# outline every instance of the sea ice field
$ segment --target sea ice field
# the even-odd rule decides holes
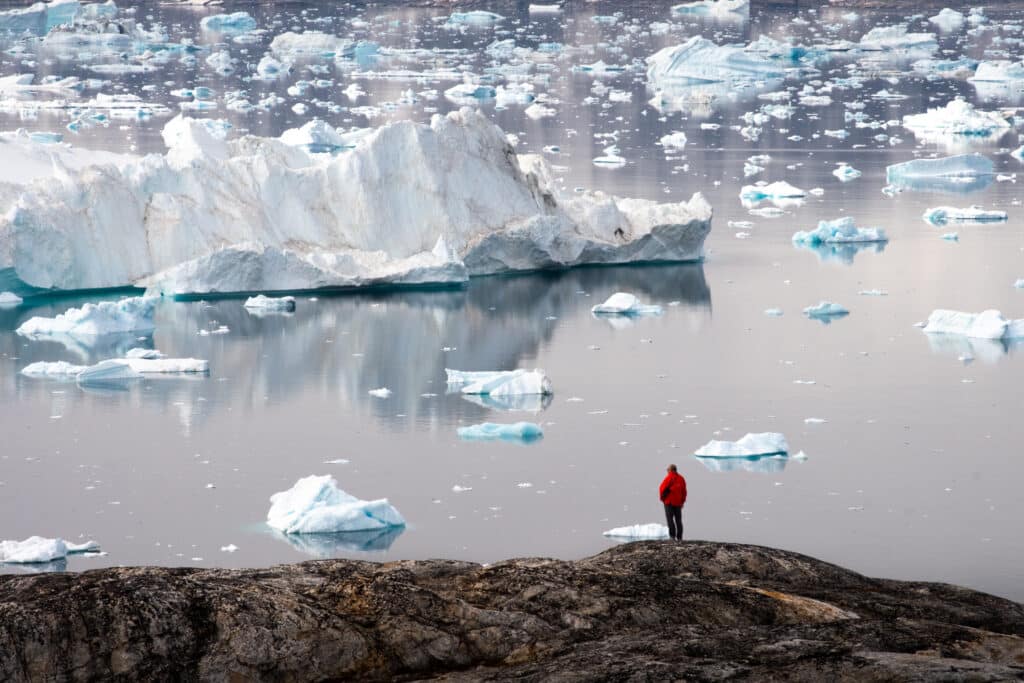
[[[688,479],[684,537],[761,544],[806,553],[874,576],[945,581],[1024,601],[1024,426],[1015,419],[1024,403],[1024,5],[915,4],[902,9],[715,7],[644,3],[569,3],[559,10],[496,2],[489,12],[302,2],[211,7],[172,2],[76,3],[0,7],[0,572],[80,570],[110,565],[263,566],[318,557],[500,559],[517,556],[581,557],[630,539],[663,536],[657,487],[669,462]]]

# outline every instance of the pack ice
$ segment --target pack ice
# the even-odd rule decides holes
[[[787,453],[789,449],[785,437],[780,433],[767,433],[749,433],[737,441],[712,440],[697,450],[694,455],[705,457],[720,457],[724,458],[758,456]]]
[[[638,540],[650,540],[665,539],[669,538],[669,534],[667,526],[655,523],[648,523],[646,524],[637,524],[614,528],[603,532],[604,536],[617,539]]]
[[[543,430],[539,425],[529,422],[518,422],[510,424],[486,423],[457,428],[457,434],[461,439],[469,441],[506,441],[530,443],[543,437]]]
[[[711,208],[699,193],[688,202],[662,203],[613,197],[600,193],[562,193],[552,181],[547,165],[538,155],[516,156],[501,130],[480,113],[464,108],[423,125],[405,121],[385,125],[362,136],[351,150],[333,155],[313,154],[275,139],[250,136],[228,141],[217,139],[200,121],[179,117],[165,125],[166,156],[121,157],[117,163],[75,167],[54,157],[51,173],[0,191],[0,268],[30,287],[69,290],[144,284],[155,295],[297,290],[389,283],[413,284],[462,282],[471,275],[596,263],[699,261],[710,226]],[[17,168],[23,146],[15,146],[7,162]]]
[[[633,294],[622,292],[617,292],[609,297],[605,302],[592,307],[592,313],[598,315],[623,315],[628,316],[659,315],[663,312],[661,306],[641,304],[639,299]]]
[[[354,532],[405,526],[405,521],[397,509],[384,499],[370,501],[360,500],[338,488],[336,480],[331,475],[317,476],[313,475],[298,480],[291,489],[273,494],[270,499],[271,505],[267,518],[267,525],[286,534]]]
[[[70,543],[60,538],[53,539],[37,536],[33,536],[21,541],[11,540],[0,541],[0,563],[44,563],[66,558],[68,554],[99,551],[99,545],[93,541],[77,544]]]
[[[941,309],[937,309],[931,314],[923,331],[929,334],[939,334],[958,335],[974,338],[998,340],[1024,339],[1024,319],[1011,320],[1004,318],[1000,311],[990,309],[977,314]]]

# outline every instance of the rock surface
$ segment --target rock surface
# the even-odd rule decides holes
[[[872,579],[796,553],[754,546],[699,542],[642,542],[623,545],[583,560],[517,559],[488,565],[442,560],[377,563],[329,559],[263,569],[113,568],[80,573],[0,577],[0,680],[252,680],[397,679],[593,681],[727,680],[1017,680],[1024,677],[1024,605],[950,585]]]

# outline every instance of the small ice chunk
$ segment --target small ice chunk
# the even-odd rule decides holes
[[[220,547],[221,552],[233,553],[239,550],[238,546],[232,544]]]
[[[282,311],[294,311],[296,306],[296,301],[293,296],[277,297],[268,297],[261,294],[254,297],[250,297],[245,301],[244,306],[247,309],[269,310]]]
[[[450,15],[446,22],[446,26],[455,27],[464,25],[477,26],[490,26],[504,21],[505,17],[492,12],[479,10],[464,12],[455,12]]]
[[[929,22],[935,24],[942,32],[951,32],[956,31],[963,27],[965,21],[965,17],[961,12],[948,8],[943,8],[938,14],[929,18]]]
[[[842,163],[831,173],[842,182],[848,182],[858,178],[863,174],[860,171],[845,163]]]
[[[153,315],[157,299],[153,297],[135,297],[122,299],[116,302],[87,303],[80,308],[72,308],[53,318],[34,316],[17,328],[17,334],[32,338],[37,338],[66,335],[71,336],[96,336],[113,333],[124,333],[131,332],[140,333],[151,332],[155,329]]]
[[[643,305],[635,295],[623,292],[617,292],[611,296],[603,303],[593,306],[591,310],[594,315],[624,315],[628,316],[659,315],[663,312],[661,306],[655,305]]]
[[[603,535],[610,538],[636,540],[652,540],[665,539],[669,538],[669,531],[667,526],[655,523],[650,523],[646,524],[636,524],[628,526],[614,528],[603,532]]]
[[[887,242],[887,237],[881,228],[857,228],[852,217],[847,216],[830,221],[826,220],[820,221],[817,228],[811,231],[798,231],[793,235],[792,240],[795,245],[812,247],[824,244]]]
[[[685,133],[677,131],[662,137],[660,141],[663,147],[667,150],[680,150],[684,149],[687,143],[687,137]]]
[[[458,435],[462,440],[473,441],[506,441],[530,443],[543,438],[543,430],[539,425],[529,422],[519,422],[510,424],[486,423],[457,428]]]
[[[779,317],[783,316],[783,310],[778,308],[769,308],[764,310],[764,315],[771,317]]]
[[[803,309],[803,313],[810,318],[829,318],[845,316],[850,312],[844,307],[835,303],[826,301],[822,301],[817,304]]]
[[[552,393],[551,382],[543,370],[539,369],[530,370],[520,369],[509,371],[461,371],[446,368],[447,382],[450,387],[457,388],[460,393],[469,394],[497,396],[544,395]]]
[[[392,393],[391,390],[386,387],[376,388],[378,389],[369,390],[368,394],[374,397],[384,399],[390,397]]]
[[[1024,319],[1011,320],[1005,319],[999,310],[990,309],[976,314],[936,308],[929,317],[923,332],[930,334],[946,334],[985,339],[1015,339],[1024,337]]]
[[[21,297],[9,291],[0,292],[0,308],[13,307],[20,305],[24,301]]]
[[[789,449],[784,434],[767,432],[765,433],[749,433],[737,441],[712,440],[697,450],[694,455],[705,457],[746,457],[788,453]]]
[[[94,540],[79,544],[69,543],[61,538],[51,539],[37,536],[33,536],[22,541],[10,540],[0,541],[0,563],[44,563],[66,558],[68,554],[99,551],[99,546]]]
[[[367,501],[358,499],[338,488],[336,480],[331,475],[317,476],[313,475],[298,480],[291,489],[270,496],[271,505],[267,518],[268,525],[287,534],[300,533],[330,533],[371,530],[405,526],[405,521],[396,508],[385,499]]]
[[[235,33],[244,33],[254,30],[257,26],[256,20],[246,12],[242,11],[238,11],[230,14],[218,14],[205,17],[201,20],[200,25],[201,29],[205,31],[234,34]]]
[[[761,183],[756,185],[748,186],[743,186],[739,195],[741,200],[756,202],[764,200],[791,199],[806,197],[806,192],[784,181],[777,181],[769,184]]]
[[[927,209],[922,216],[925,221],[933,225],[939,226],[951,223],[965,223],[1002,222],[1008,219],[1007,212],[995,210],[985,210],[978,206],[973,206],[966,208],[943,206]]]

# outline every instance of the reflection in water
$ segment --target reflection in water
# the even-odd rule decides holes
[[[387,551],[399,536],[404,532],[405,527],[391,527],[381,529],[335,533],[289,534],[274,532],[275,537],[286,541],[297,550],[305,554],[321,558],[335,557],[345,552],[371,553]]]
[[[995,180],[994,175],[981,175],[970,177],[920,177],[900,179],[895,180],[892,184],[897,190],[904,191],[965,195],[986,189]]]
[[[888,243],[882,242],[862,243],[822,243],[815,245],[802,244],[797,246],[815,254],[822,263],[831,262],[852,265],[856,256],[861,252],[882,253]]]
[[[299,297],[294,315],[252,316],[237,298],[189,302],[162,301],[156,309],[156,332],[145,343],[172,357],[192,357],[210,360],[210,377],[151,377],[101,388],[104,395],[125,394],[121,400],[158,404],[164,411],[173,406],[187,435],[220,406],[234,405],[248,411],[268,401],[281,402],[300,393],[317,393],[327,402],[349,404],[356,411],[369,412],[393,429],[404,430],[411,424],[437,425],[440,419],[455,417],[478,422],[492,409],[542,411],[551,400],[550,396],[488,397],[447,394],[446,366],[467,370],[501,370],[527,367],[564,321],[590,315],[591,300],[586,294],[602,299],[613,291],[628,291],[656,303],[680,302],[669,310],[690,315],[698,324],[710,314],[710,293],[701,264],[582,268],[573,270],[473,279],[466,289],[356,293],[311,299]],[[18,370],[36,360],[61,360],[62,348],[54,343],[20,340],[26,346],[2,348],[15,335],[0,335],[0,351],[18,357]],[[16,327],[23,319],[36,314],[57,315],[72,304],[65,300],[44,302],[41,310],[26,308],[4,323]],[[16,392],[25,397],[51,391],[52,382],[16,376]],[[73,360],[94,363],[119,354],[106,346],[89,350]],[[386,386],[392,393],[387,400],[366,401],[367,391]],[[225,325],[231,332],[221,335],[199,335],[199,331]],[[141,341],[129,336],[132,346]]]
[[[789,460],[788,455],[777,455],[736,457],[711,457],[693,456],[709,470],[716,472],[727,472],[744,471],[760,473],[778,473],[784,470]]]
[[[1018,348],[1024,347],[1024,339],[1014,339],[1010,340],[975,338],[953,334],[925,334],[931,349],[934,353],[952,355],[965,360],[979,359],[987,363],[995,363],[1010,352]]]

